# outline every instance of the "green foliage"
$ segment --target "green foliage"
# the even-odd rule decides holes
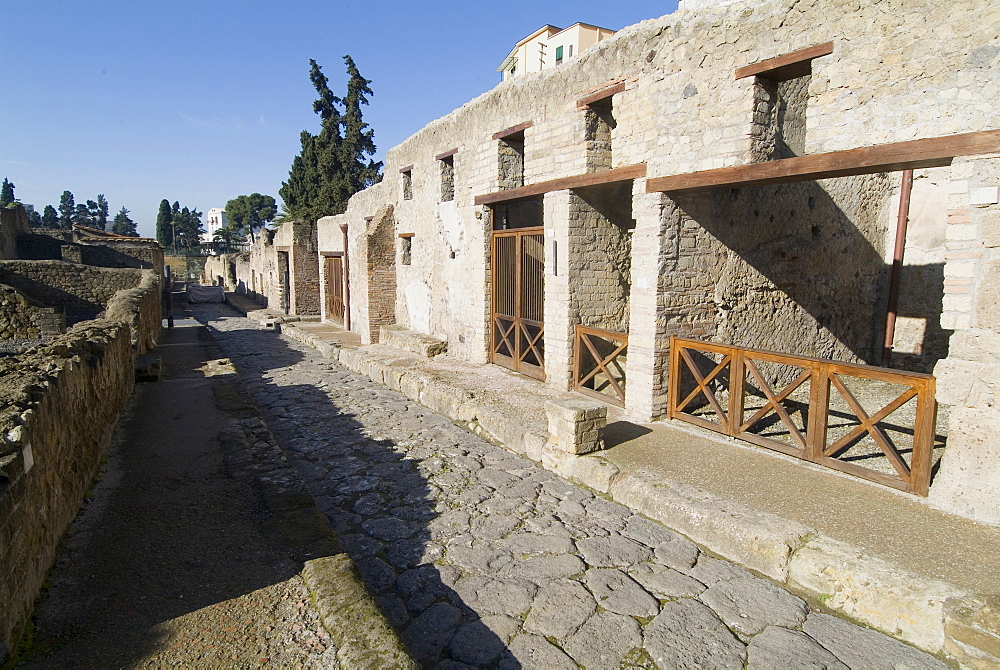
[[[321,130],[317,136],[303,130],[300,136],[301,151],[293,160],[288,181],[283,183],[279,193],[284,201],[288,218],[314,222],[320,217],[342,213],[346,209],[349,198],[355,193],[381,180],[382,163],[369,159],[375,151],[373,132],[363,120],[361,106],[368,104],[368,96],[374,95],[369,86],[370,82],[361,75],[350,56],[344,56],[349,78],[346,97],[342,99],[334,95],[328,86],[328,80],[315,60],[310,60],[310,79],[319,96],[312,106],[321,119]]]
[[[35,210],[34,206],[30,204],[24,205],[26,213],[29,228],[38,228],[42,227],[42,216]]]
[[[59,228],[59,219],[58,214],[52,205],[46,205],[43,211],[41,222],[42,227],[47,228]]]
[[[190,249],[197,248],[200,244],[200,234],[206,231],[201,227],[201,219],[202,213],[187,207],[179,208],[179,203],[175,202],[171,214],[171,225],[173,229],[173,244],[176,249]]]
[[[94,227],[102,230],[106,230],[107,226],[109,211],[109,205],[103,194],[98,194],[95,206],[91,208],[91,216]],[[91,203],[88,200],[88,205]]]
[[[15,202],[14,190],[15,188],[14,184],[5,178],[0,189],[0,207],[4,207]]]
[[[255,231],[263,227],[269,222],[273,221],[276,214],[276,202],[272,196],[254,193],[250,195],[242,195],[227,202],[225,209],[231,227],[242,234],[249,234],[252,238]]]
[[[120,235],[138,237],[136,223],[130,219],[128,210],[123,206],[115,216],[111,228],[111,232]]]
[[[173,241],[173,237],[171,225],[171,209],[169,201],[165,199],[160,201],[156,225],[156,238],[159,243],[165,247],[170,246]]]
[[[92,206],[96,208],[96,203],[89,199],[86,204],[80,204],[76,205],[76,210],[73,219],[73,224],[93,227],[93,223],[91,216]]]
[[[76,215],[76,208],[73,194],[69,191],[64,191],[60,199],[60,203],[58,208],[59,214],[59,227],[63,229],[71,229]]]
[[[238,227],[231,223],[218,229],[213,232],[213,241],[225,244],[225,253],[230,253],[235,245],[242,243],[245,239]]]

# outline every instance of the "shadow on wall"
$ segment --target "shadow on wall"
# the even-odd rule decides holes
[[[881,246],[885,238],[886,204],[892,181],[884,174],[830,180],[712,191],[707,193],[678,195],[675,200],[681,212],[715,240],[698,240],[684,249],[686,230],[678,234],[681,258],[686,252],[702,258],[699,262],[714,279],[715,338],[722,342],[780,352],[880,365],[885,325],[889,272]],[[903,267],[899,314],[924,320],[923,342],[911,354],[897,353],[893,362],[908,370],[929,371],[937,360],[946,357],[949,332],[941,329],[943,268],[941,264]],[[684,221],[673,221],[680,229]]]

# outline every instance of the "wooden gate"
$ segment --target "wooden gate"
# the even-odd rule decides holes
[[[542,227],[493,231],[492,258],[491,361],[528,376],[544,380],[544,312],[543,308],[544,288],[544,240]]]
[[[343,256],[330,256],[326,258],[327,295],[327,317],[342,324],[344,320],[345,313]]]
[[[850,474],[922,496],[928,493],[935,437],[936,408],[934,376],[672,337],[670,348],[669,416]]]

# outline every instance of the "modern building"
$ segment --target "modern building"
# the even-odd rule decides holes
[[[204,226],[207,231],[201,235],[201,243],[212,243],[214,234],[217,230],[228,225],[228,222],[225,209],[219,208],[210,208],[205,216],[205,222]]]
[[[539,71],[559,65],[577,56],[586,49],[614,34],[613,30],[579,22],[565,29],[561,29],[551,25],[546,25],[519,41],[497,69],[502,74],[503,80],[522,74]]]

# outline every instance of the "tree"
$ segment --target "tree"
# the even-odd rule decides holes
[[[242,195],[227,202],[225,209],[231,226],[240,233],[248,234],[252,238],[255,231],[263,227],[269,222],[274,220],[276,213],[276,202],[272,196],[254,193],[250,195]]]
[[[96,202],[90,212],[91,217],[94,227],[102,230],[106,230],[107,226],[109,211],[109,205],[103,194],[98,194]],[[89,207],[92,201],[88,201]]]
[[[135,222],[130,219],[128,210],[123,206],[115,216],[112,225],[111,232],[115,234],[138,237],[138,234]]]
[[[73,195],[70,191],[64,191],[60,199],[59,210],[59,227],[63,229],[71,229],[74,222],[74,218],[76,214],[76,208]]]
[[[185,248],[189,249],[197,247],[200,243],[200,234],[206,231],[200,226],[202,213],[187,207],[180,208],[179,203],[175,201],[173,209],[177,211],[171,213],[174,238],[173,243],[176,248]]]
[[[59,217],[54,207],[50,205],[46,205],[43,211],[42,218],[42,227],[47,228],[59,228]]]
[[[369,86],[370,81],[362,77],[350,55],[344,58],[349,78],[346,97],[342,99],[332,93],[319,65],[310,59],[310,79],[319,96],[312,107],[321,119],[321,130],[317,136],[303,130],[300,136],[301,152],[293,159],[288,181],[283,183],[279,192],[292,218],[312,222],[323,216],[341,213],[346,210],[348,200],[355,193],[380,180],[382,163],[373,161],[369,158],[375,151],[373,132],[363,120],[361,106],[368,104],[368,96],[373,94]]]
[[[213,236],[213,241],[218,242],[222,242],[225,246],[225,253],[231,252],[234,244],[241,243],[245,240],[239,229],[231,223],[214,231]]]
[[[0,207],[4,207],[15,202],[14,190],[15,188],[14,184],[5,178],[0,189]]]
[[[163,247],[169,247],[173,241],[173,235],[171,226],[172,216],[170,203],[165,198],[160,202],[156,224],[156,239]]]
[[[93,222],[91,219],[91,205],[97,205],[92,201],[88,200],[86,204],[77,204],[73,220],[73,224],[93,227]]]
[[[29,228],[38,228],[42,227],[42,216],[37,212],[32,204],[25,204],[24,208],[26,212],[28,224]]]

